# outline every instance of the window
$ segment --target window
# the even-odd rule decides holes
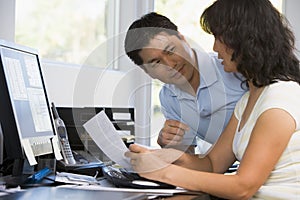
[[[49,1],[31,0],[23,0],[21,1],[16,1],[16,30],[15,41],[17,43],[32,47],[39,50],[40,56],[44,59],[75,64],[83,64],[94,50],[100,46],[101,52],[97,53],[97,61],[90,59],[88,65],[106,66],[107,62],[107,53],[106,42],[108,37],[107,22],[107,18],[108,14],[107,9],[108,0],[87,0],[83,1],[79,0],[53,0]]]
[[[107,92],[105,98],[97,99],[97,105],[104,105],[120,107],[126,105],[138,107],[136,115],[137,133],[142,135],[140,137],[143,144],[149,144],[148,139],[150,132],[149,124],[150,116],[144,114],[148,109],[150,102],[150,90],[146,88],[142,88],[140,94],[136,95],[133,91],[139,82],[146,82],[144,79],[136,78],[134,73],[126,73],[136,66],[125,56],[123,42],[124,33],[132,22],[141,15],[153,10],[153,0],[144,1],[136,0],[88,0],[84,1],[74,0],[66,0],[62,1],[58,0],[45,1],[33,0],[5,0],[0,2],[0,9],[8,12],[1,12],[8,16],[9,21],[8,26],[9,33],[6,27],[0,30],[0,35],[9,35],[9,40],[13,40],[17,43],[38,49],[40,55],[45,68],[51,70],[55,69],[62,70],[60,75],[71,71],[68,84],[69,87],[75,87],[73,80],[77,80],[75,76],[79,73],[82,66],[93,67],[95,66],[106,72],[101,79],[110,80],[110,76],[117,79],[112,81],[113,88],[104,86],[100,88],[101,92]],[[69,104],[73,89],[69,89],[70,93],[64,98],[60,95],[61,89],[59,88],[59,92],[55,90],[57,83],[53,84],[54,78],[50,72],[48,95],[56,102],[63,102],[64,105]],[[118,99],[109,99],[111,94],[116,94],[117,87],[126,88],[122,90],[122,94],[118,93]],[[135,101],[130,101],[126,102],[126,98],[133,94]],[[8,21],[2,17],[1,22]],[[121,79],[124,83],[118,83]],[[147,95],[146,101],[144,94]],[[13,27],[15,23],[17,27]],[[118,72],[114,71],[116,68]]]
[[[196,45],[200,47],[209,52],[213,51],[212,49],[214,40],[213,36],[206,33],[201,29],[199,21],[201,15],[205,8],[212,4],[216,0],[184,0],[186,1],[178,0],[155,0],[155,12],[157,12],[168,17],[168,18],[178,26],[178,30],[183,34],[188,41],[192,47]],[[156,141],[160,130],[165,120],[163,116],[160,112],[160,104],[158,94],[161,88],[162,84],[158,81],[154,79],[152,86],[152,104],[153,110],[151,126],[151,145],[155,146],[157,145]],[[274,6],[280,11],[282,11],[282,0],[271,0]]]
[[[205,8],[212,4],[216,0],[187,0],[183,1],[179,0],[174,0],[170,1],[166,0],[155,0],[155,11],[166,16],[178,26],[178,30],[191,42],[201,46],[204,50],[208,51],[212,51],[213,41],[214,43],[214,37],[206,33],[201,29],[199,21],[201,15]],[[282,10],[282,0],[271,0],[274,6],[280,11]]]

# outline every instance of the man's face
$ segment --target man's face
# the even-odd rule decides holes
[[[143,61],[143,65],[144,69],[152,78],[157,79],[165,83],[173,84],[177,85],[186,84],[192,77],[194,72],[196,71],[195,68],[197,68],[196,63],[193,52],[182,36],[170,35],[164,32],[161,32],[148,42],[150,43],[142,49],[139,54]]]

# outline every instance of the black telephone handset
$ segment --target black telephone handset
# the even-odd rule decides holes
[[[69,142],[65,125],[63,121],[59,116],[56,108],[53,102],[52,103],[52,111],[53,113],[56,130],[58,137],[62,153],[64,161],[67,165],[69,165],[76,164]]]

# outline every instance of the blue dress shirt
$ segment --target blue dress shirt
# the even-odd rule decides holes
[[[172,84],[165,84],[160,91],[160,100],[162,108],[162,111],[166,119],[171,119],[180,121],[186,124],[190,127],[189,131],[185,133],[182,145],[189,145],[196,144],[195,137],[196,136],[205,141],[214,144],[227,124],[234,109],[236,103],[245,92],[246,90],[242,88],[241,83],[243,79],[241,75],[225,72],[221,60],[217,58],[217,54],[209,53],[194,49],[197,57],[200,76],[200,83],[195,97],[181,90]]]

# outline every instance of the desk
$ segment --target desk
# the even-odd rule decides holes
[[[24,191],[18,192],[8,195],[0,197],[0,199],[13,200],[19,199],[41,200],[53,200],[58,199],[79,200],[98,199],[109,200],[107,199],[116,200],[121,200],[125,199],[128,200],[140,200],[147,199],[146,195],[142,193],[117,192],[104,191],[86,190],[80,190],[67,188],[51,187],[38,187],[34,188],[31,188]]]
[[[23,191],[18,192],[3,196],[0,196],[0,199],[6,199],[10,200],[11,199],[15,200],[16,199],[21,200],[25,199],[36,200],[50,200],[61,199],[80,200],[99,199],[108,200],[106,199],[115,200],[124,200],[122,199],[131,200],[139,200],[148,199],[149,195],[150,196],[156,195],[143,192],[137,191],[139,192],[115,191],[108,191],[88,189],[82,189],[74,187],[58,187],[48,185],[50,186],[44,186],[28,188]],[[214,200],[219,199],[204,193],[194,194],[186,194],[180,193],[182,194],[176,194],[172,196],[157,197],[153,199],[178,200]],[[100,184],[105,187],[114,187],[105,179],[100,181]]]
[[[0,199],[11,200],[21,200],[25,199],[36,200],[54,200],[58,199],[79,200],[99,199],[102,200],[141,200],[148,199],[147,195],[143,193],[121,192],[104,191],[94,190],[83,190],[67,188],[53,187],[38,187],[34,188],[31,188],[24,191],[15,193],[8,195],[0,197]],[[167,197],[158,197],[154,199],[177,200],[212,200],[216,199],[206,194],[198,195],[192,195],[178,194],[173,196]]]

